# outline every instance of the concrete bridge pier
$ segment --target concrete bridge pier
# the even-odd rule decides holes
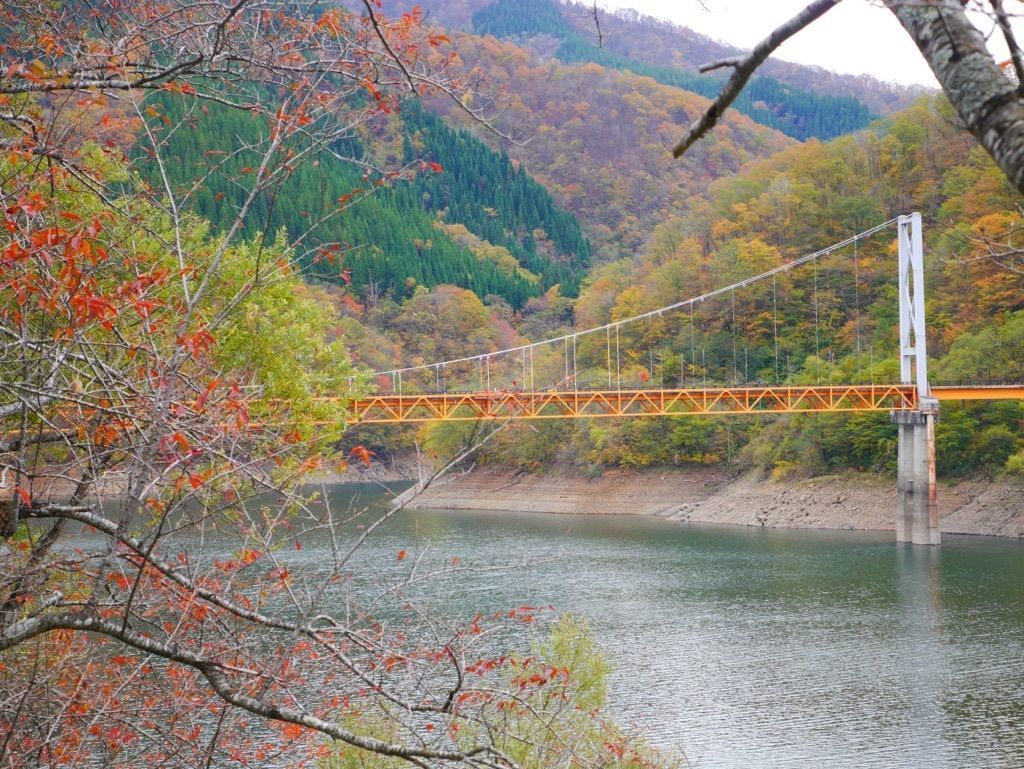
[[[935,454],[935,426],[939,409],[938,401],[931,398],[923,398],[918,410],[898,410],[892,412],[892,421],[898,425],[897,521],[896,526],[897,543],[909,542],[918,545],[940,545],[938,518]]]

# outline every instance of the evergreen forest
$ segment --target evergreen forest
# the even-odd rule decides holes
[[[245,237],[285,230],[293,239],[316,223],[309,246],[295,257],[309,277],[335,281],[341,273],[357,292],[406,298],[418,286],[459,285],[481,296],[495,295],[517,308],[557,284],[565,295],[574,295],[590,260],[590,246],[573,214],[558,208],[549,193],[503,153],[492,150],[465,131],[453,129],[412,102],[384,130],[398,142],[400,159],[408,173],[397,179],[375,175],[362,143],[354,137],[296,167],[287,179],[258,197],[247,220]],[[248,188],[230,181],[252,172],[256,157],[236,149],[253,143],[269,129],[259,118],[235,110],[211,108],[200,119],[193,120],[167,138],[167,150],[182,162],[163,169],[174,189],[186,189],[211,168],[218,168],[191,197],[193,210],[218,229],[231,220]],[[148,105],[176,125],[187,117],[188,101],[178,96],[158,95]],[[161,170],[141,156],[142,177],[154,190],[159,188]],[[446,225],[460,225],[478,238],[473,246],[452,237]],[[324,256],[328,244],[345,255],[332,259]],[[337,215],[338,200],[355,203]]]

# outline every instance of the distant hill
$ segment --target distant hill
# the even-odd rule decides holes
[[[683,127],[708,105],[706,98],[631,73],[590,63],[565,64],[492,37],[456,35],[455,46],[468,68],[482,70],[490,81],[506,91],[502,124],[529,138],[522,146],[506,146],[507,152],[582,220],[594,245],[597,262],[631,254],[644,243],[655,223],[682,210],[715,179],[736,172],[748,161],[773,155],[793,141],[733,111],[727,114],[714,133],[679,161],[673,161],[669,150]],[[452,121],[466,121],[464,114],[447,102],[431,105]],[[494,145],[496,138],[482,131],[479,136]]]
[[[599,45],[593,34],[593,20],[589,17],[573,28],[566,17],[576,17],[575,6],[565,6],[553,0],[495,0],[474,13],[471,20],[474,32],[508,39],[557,38],[560,42],[553,55],[565,63],[591,62],[653,78],[659,82],[713,99],[727,80],[724,74],[703,75],[682,67],[647,62]],[[753,78],[733,104],[733,108],[765,126],[771,127],[799,140],[811,138],[828,139],[866,127],[877,116],[860,101],[850,96],[824,95],[798,88],[770,77],[759,76]]]
[[[616,12],[602,12],[600,16],[604,48],[610,52],[652,65],[678,68],[698,76],[697,69],[706,63],[742,53],[742,49],[723,43],[684,27],[630,10]],[[792,63],[773,57],[762,66],[760,74],[795,88],[825,96],[854,98],[873,112],[883,115],[908,107],[915,99],[930,92],[928,88],[887,83],[870,76],[839,74],[820,67]],[[577,3],[566,3],[562,5],[566,21],[575,29],[593,38],[593,20],[588,6]]]
[[[698,68],[709,61],[735,55],[742,51],[681,26],[629,10],[616,12],[600,11],[602,47],[598,49],[591,4],[556,0],[424,0],[418,3],[436,23],[452,28],[513,39],[566,61],[592,60],[604,65],[630,70],[709,97],[722,82],[722,74],[699,75]],[[825,139],[867,126],[873,117],[905,108],[929,89],[885,83],[869,76],[841,75],[819,67],[797,64],[771,58],[748,88],[752,92],[736,104],[737,109],[800,140],[812,136]],[[409,3],[401,0],[393,8],[402,8]],[[814,96],[825,99],[816,103]]]

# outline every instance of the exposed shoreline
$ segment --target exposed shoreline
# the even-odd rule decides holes
[[[502,470],[480,469],[439,479],[408,505],[413,508],[510,511],[567,514],[630,515],[654,516],[676,521],[781,528],[876,530],[895,530],[895,480],[883,476],[851,473],[789,482],[773,482],[749,473],[735,478],[716,468],[673,468],[640,470],[612,469],[595,478],[563,471],[540,474],[519,474]],[[939,482],[940,531],[947,533],[1024,538],[1024,480],[969,481],[952,484]]]
[[[465,473],[454,472],[439,478],[405,504],[412,509],[481,510],[554,514],[635,515],[661,518],[672,521],[774,528],[894,531],[896,512],[895,478],[852,472],[793,481],[774,482],[751,472],[734,477],[719,467],[609,469],[593,479],[565,467],[541,473],[519,473],[507,470],[477,467]],[[1024,479],[1005,478],[996,480],[974,479],[953,483],[939,481],[939,512],[941,533],[1024,538]],[[366,467],[350,467],[347,472],[327,471],[310,477],[309,482],[327,484],[361,482],[377,483],[408,482],[415,484],[421,472],[428,477],[431,469],[419,466],[416,457],[400,456]],[[71,491],[65,479],[56,479],[39,491],[45,496],[62,498]],[[109,476],[102,484],[100,495],[121,493],[124,479]]]

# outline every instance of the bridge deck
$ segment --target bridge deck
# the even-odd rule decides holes
[[[879,411],[916,408],[916,388],[908,385],[846,385],[841,386],[756,386],[705,388],[669,388],[634,390],[576,390],[504,391],[461,393],[378,394],[352,401],[348,410],[353,423],[383,423],[443,421],[473,421],[481,419],[547,419],[642,416]]]
[[[1024,384],[993,384],[991,385],[948,385],[934,386],[930,388],[933,396],[940,401],[963,400],[1024,400]]]
[[[532,391],[501,390],[488,392],[377,394],[354,400],[347,409],[352,422],[366,424],[411,423],[437,421],[475,421],[481,419],[510,419],[517,420],[649,416],[885,411],[917,408],[918,395],[913,385],[820,385],[816,386],[750,386],[695,388],[665,388],[634,390],[554,390]],[[1024,399],[1024,385],[938,386],[931,389],[938,400],[973,400]]]

